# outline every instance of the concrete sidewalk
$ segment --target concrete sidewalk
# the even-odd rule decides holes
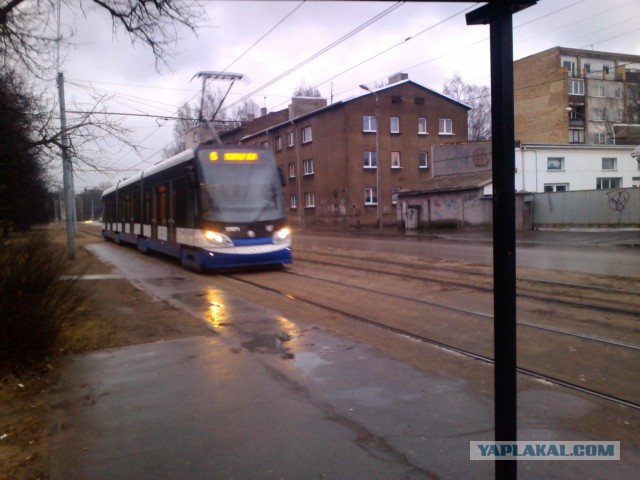
[[[493,479],[493,462],[469,461],[469,442],[493,439],[492,367],[431,346],[420,350],[427,371],[388,357],[370,346],[337,335],[321,327],[290,318],[217,288],[213,277],[191,274],[175,266],[152,261],[134,251],[106,243],[94,246],[96,255],[114,254],[110,262],[140,288],[148,288],[185,311],[202,312],[211,307],[205,294],[214,290],[224,305],[224,315],[212,335],[107,350],[70,358],[62,374],[54,405],[55,421],[51,444],[51,480],[266,479]],[[579,427],[579,422],[602,411],[601,401],[530,379],[521,379],[519,398],[519,435],[526,440],[590,440]],[[520,479],[556,478],[569,479],[599,478],[636,479],[640,458],[638,450],[624,444],[621,462],[524,462],[520,469]],[[409,350],[415,341],[399,338]]]

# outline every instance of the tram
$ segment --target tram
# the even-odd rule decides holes
[[[184,267],[199,271],[252,266],[288,264],[292,262],[292,240],[285,213],[283,189],[284,177],[271,152],[262,148],[204,143],[159,163],[147,170],[122,181],[102,194],[102,237],[120,243],[133,244],[142,252],[158,252],[178,258]]]

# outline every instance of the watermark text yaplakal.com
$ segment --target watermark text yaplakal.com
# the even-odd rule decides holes
[[[470,460],[594,460],[620,460],[620,441],[526,441],[504,442],[480,441],[470,441]]]

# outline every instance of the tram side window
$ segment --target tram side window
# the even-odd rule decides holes
[[[168,218],[168,190],[167,185],[158,185],[156,191],[157,213],[156,217],[158,221],[158,225],[166,226]]]
[[[135,190],[133,194],[133,209],[132,216],[134,223],[140,223],[141,221],[140,214],[141,216],[141,194],[139,190]]]
[[[144,190],[144,196],[143,203],[144,201],[143,216],[143,220],[142,218],[143,224],[147,225],[151,224],[153,211],[152,206],[152,188],[148,188]]]
[[[175,221],[176,227],[190,228],[194,228],[194,219],[193,194],[189,188],[186,179],[181,179],[174,182],[172,186],[172,217]]]
[[[121,223],[124,219],[124,195],[119,195],[117,199],[116,216],[116,221]]]
[[[132,206],[132,201],[131,194],[127,194],[125,195],[124,204],[124,213],[123,217],[126,222],[128,222],[131,220],[133,211]]]
[[[111,199],[107,200],[105,200],[104,204],[103,221],[107,222],[111,222],[115,220],[115,216],[114,201]]]

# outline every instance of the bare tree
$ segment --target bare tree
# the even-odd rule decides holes
[[[445,82],[443,86],[443,93],[448,96],[454,99],[465,103],[471,107],[468,117],[468,139],[474,141],[483,140],[487,140],[491,138],[491,95],[489,87],[466,84],[457,72],[453,78]]]
[[[173,140],[172,144],[162,150],[164,158],[168,158],[185,150],[186,148],[185,136],[192,128],[198,125],[200,104],[196,106],[185,102],[178,110],[173,132]],[[225,129],[227,124],[225,111],[220,107],[224,97],[224,93],[218,89],[215,93],[205,92],[204,100],[202,103],[202,116],[208,124],[212,124],[218,131]]]
[[[8,0],[0,8],[0,72],[11,72],[22,71],[32,78],[42,79],[42,72],[51,71],[56,67],[56,46],[67,44],[74,32],[67,32],[59,38],[56,27],[58,0]],[[166,63],[173,53],[172,47],[178,38],[181,28],[195,33],[198,19],[202,17],[202,9],[197,2],[186,2],[178,0],[149,1],[145,0],[91,0],[92,4],[108,12],[111,16],[114,35],[123,30],[133,43],[141,43],[151,48],[156,61],[156,68]],[[71,144],[68,151],[73,163],[85,165],[98,170],[104,169],[98,159],[104,157],[105,149],[115,149],[131,148],[138,154],[137,148],[129,138],[129,131],[105,109],[109,96],[93,94],[90,103],[80,106],[74,105],[66,109],[71,113],[66,131],[69,135]],[[58,158],[61,134],[57,121],[55,95],[37,94],[39,110],[30,113],[34,119],[32,139],[40,154],[53,158]],[[80,0],[62,0],[63,4],[78,16],[86,15],[87,3]]]
[[[4,67],[24,67],[27,71],[36,76],[54,66],[57,42],[68,40],[74,32],[68,32],[59,40],[56,27],[57,0],[9,0],[0,7],[0,52]],[[202,17],[202,9],[197,2],[186,2],[178,0],[147,1],[129,0],[91,0],[92,4],[107,11],[111,17],[114,36],[118,31],[125,31],[133,44],[141,43],[151,48],[156,60],[156,69],[174,54],[172,48],[178,38],[179,31],[183,28],[195,33],[198,19]],[[78,15],[86,15],[86,4],[79,0],[62,0],[63,4]]]
[[[259,114],[260,108],[256,102],[249,98],[236,107],[231,111],[230,117],[234,120],[240,121],[246,119],[250,118]]]
[[[304,97],[317,98],[321,98],[322,96],[319,90],[315,87],[306,85],[306,84],[303,80],[300,85],[298,85],[294,91],[293,97]]]

